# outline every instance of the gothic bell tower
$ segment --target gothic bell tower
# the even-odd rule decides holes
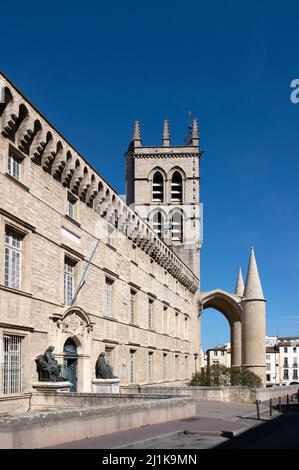
[[[200,226],[200,180],[199,173],[201,153],[199,143],[199,134],[198,121],[193,119],[193,123],[189,127],[189,136],[184,145],[178,146],[171,145],[169,126],[169,121],[163,122],[162,146],[144,146],[142,142],[140,124],[139,120],[135,122],[134,134],[126,154],[126,201],[155,232],[181,259],[194,273],[198,278],[200,273],[200,249],[201,245]]]

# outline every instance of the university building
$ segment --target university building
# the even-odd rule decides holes
[[[67,377],[73,384],[72,391],[91,392],[96,363],[99,353],[104,352],[123,388],[144,384],[166,383],[184,383],[199,367],[198,297],[199,293],[199,171],[200,153],[196,121],[188,144],[178,147],[170,146],[168,123],[164,123],[162,146],[145,148],[141,143],[140,126],[138,122],[126,155],[127,187],[127,205],[117,193],[15,87],[8,79],[0,74],[4,97],[0,105],[0,286],[0,413],[9,410],[26,411],[33,383],[37,381],[35,358],[53,344],[55,357],[63,366]],[[192,227],[190,239],[187,227]]]
[[[51,345],[67,379],[72,383],[72,391],[91,392],[97,358],[103,351],[119,379],[123,392],[147,384],[182,385],[202,366],[200,328],[200,317],[204,309],[212,307],[224,314],[230,324],[231,366],[244,366],[256,373],[265,381],[265,301],[254,252],[252,248],[245,285],[240,270],[235,293],[218,288],[207,292],[200,291],[200,252],[201,246],[200,191],[200,164],[201,156],[198,123],[195,119],[190,127],[188,139],[182,146],[172,145],[168,121],[163,123],[161,145],[147,147],[142,141],[140,123],[136,121],[132,139],[125,154],[126,180],[126,203],[111,186],[46,119],[7,78],[0,74],[0,391],[0,412],[27,410],[33,383],[37,381],[36,358]]]

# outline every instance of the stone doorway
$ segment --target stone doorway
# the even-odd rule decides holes
[[[64,344],[63,353],[63,363],[65,372],[65,376],[68,381],[72,383],[71,392],[77,392],[77,384],[78,376],[77,378],[78,362],[77,347],[75,342],[69,337]]]

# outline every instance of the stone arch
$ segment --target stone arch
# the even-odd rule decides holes
[[[172,179],[173,175],[175,172],[179,172],[181,174],[183,181],[187,181],[185,180],[187,179],[185,171],[180,167],[179,166],[175,166],[169,170],[168,174],[167,175],[167,179],[170,181]]]
[[[213,308],[215,309],[224,315],[228,322],[230,327],[231,353],[231,362],[232,366],[241,366],[242,362],[242,306],[240,297],[220,289],[216,289],[208,292],[202,293],[201,292],[199,304],[199,318],[203,311],[208,308]],[[200,337],[200,327],[198,333]]]
[[[241,321],[241,313],[242,311],[241,306],[241,302],[239,297],[233,294],[227,292],[220,289],[216,289],[202,294],[200,300],[201,306],[201,311],[207,308],[213,308],[217,310],[223,314],[231,324],[236,321]]]
[[[62,312],[53,314],[51,318],[49,342],[55,346],[54,354],[59,363],[62,363],[64,359],[64,345],[68,338],[71,338],[75,343],[77,347],[78,359],[78,392],[91,391],[91,382],[92,378],[89,363],[90,363],[92,348],[91,350],[92,334],[94,324],[87,313],[82,308],[75,306],[71,306]]]
[[[8,87],[4,87],[4,89],[2,92],[2,97],[0,94],[0,96],[2,99],[0,103],[0,116],[2,116],[4,110],[8,105],[11,102],[13,102],[13,96],[9,88]]]

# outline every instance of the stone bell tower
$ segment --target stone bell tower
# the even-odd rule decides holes
[[[159,237],[163,239],[192,271],[198,278],[200,273],[200,248],[201,244],[200,227],[200,179],[199,175],[201,151],[199,145],[199,134],[198,121],[193,119],[193,123],[189,127],[189,137],[184,145],[172,145],[170,140],[169,121],[163,122],[162,145],[158,146],[143,146],[141,135],[140,122],[136,120],[133,137],[126,153],[126,191],[127,203],[146,221]]]

